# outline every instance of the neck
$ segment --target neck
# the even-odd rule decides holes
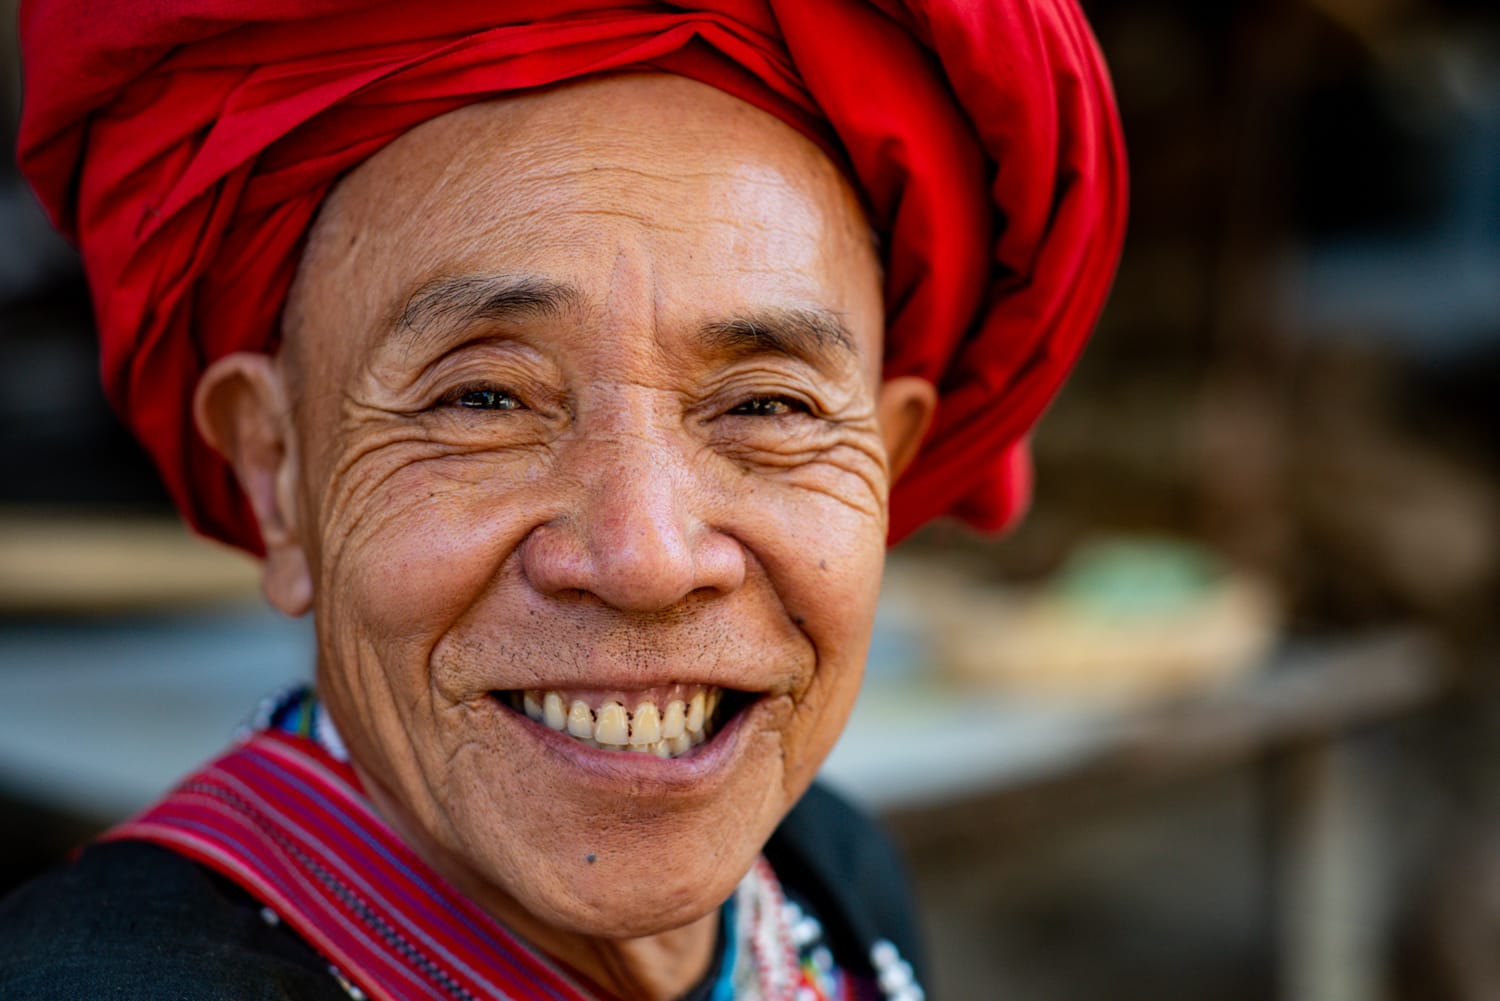
[[[572,941],[559,943],[559,951],[544,947],[544,951],[566,962],[615,995],[627,1001],[671,1001],[684,995],[708,972],[718,932],[718,914],[714,912],[685,927],[659,934],[632,939],[612,940],[571,935]]]
[[[470,869],[423,835],[394,798],[355,762],[351,762],[375,810],[420,857],[457,888],[531,946],[564,963],[623,1001],[670,1001],[683,995],[707,974],[713,958],[719,924],[717,909],[686,925],[639,937],[611,937],[585,934],[541,921],[501,888],[475,878]]]

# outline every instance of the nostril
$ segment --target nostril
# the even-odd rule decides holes
[[[705,528],[694,550],[694,562],[695,580],[698,588],[726,593],[736,590],[745,581],[747,558],[743,546],[737,539],[716,529]]]
[[[520,556],[522,569],[531,587],[539,592],[565,598],[572,598],[588,594],[587,582],[591,573],[590,556],[577,532],[572,530],[565,522],[554,521],[535,526],[520,545]]]

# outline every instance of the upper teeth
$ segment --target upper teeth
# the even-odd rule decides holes
[[[630,711],[620,700],[608,699],[596,707],[556,690],[527,690],[519,696],[520,707],[529,718],[554,730],[565,732],[591,746],[637,752],[650,752],[662,757],[677,757],[706,740],[712,731],[712,719],[722,697],[722,690],[714,687],[698,687],[688,698],[672,698],[661,710],[655,701],[641,699]]]

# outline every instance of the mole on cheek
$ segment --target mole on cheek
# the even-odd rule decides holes
[[[586,854],[585,859],[586,863],[591,865],[595,863],[597,857],[595,853],[591,852]]]

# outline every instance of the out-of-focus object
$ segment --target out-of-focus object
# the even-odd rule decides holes
[[[311,677],[316,648],[310,619],[288,619],[258,601],[211,608],[34,621],[9,621],[0,630],[0,797],[97,826],[112,823],[150,804],[188,770],[224,748],[261,699],[288,684],[304,683]],[[14,839],[24,841],[24,831],[14,830]]]
[[[1368,415],[1373,407],[1347,404],[1306,420],[1305,443],[1292,470],[1302,542],[1308,553],[1343,575],[1342,597],[1347,607],[1362,602],[1371,608],[1414,612],[1430,620],[1447,621],[1465,615],[1477,621],[1492,619],[1493,595],[1500,558],[1500,497],[1482,473],[1413,436],[1382,427]]]
[[[110,515],[71,515],[10,513],[0,517],[0,614],[71,613],[90,614],[198,605],[244,599],[257,594],[259,574],[254,562],[239,552],[194,536],[175,518]]]
[[[1034,591],[1007,589],[951,578],[925,582],[923,587],[940,587],[923,604],[932,614],[934,648],[940,667],[960,684],[996,689],[1010,696],[1095,702],[1126,702],[1190,696],[1234,680],[1263,660],[1277,637],[1279,616],[1271,588],[1247,572],[1229,568],[1205,548],[1174,540],[1112,540],[1080,546],[1051,581]]]

